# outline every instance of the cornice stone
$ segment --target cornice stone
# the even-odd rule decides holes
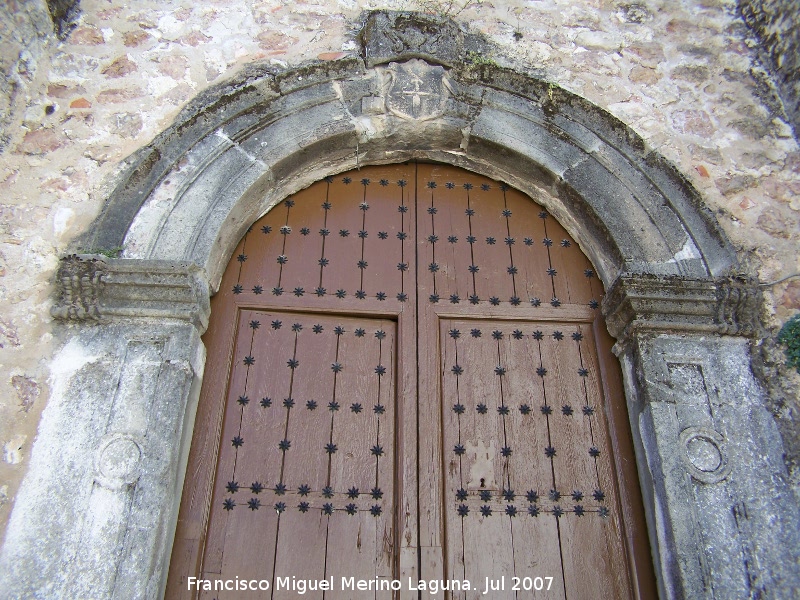
[[[758,336],[762,331],[759,318],[761,292],[756,284],[747,280],[730,277],[700,279],[677,276],[666,276],[627,273],[620,276],[609,288],[602,302],[602,308],[610,333],[623,343],[634,333],[640,331],[651,331],[707,333],[748,336]]]
[[[163,318],[184,320],[192,323],[202,331],[207,327],[210,310],[208,284],[200,268],[194,264],[155,260],[110,259],[100,255],[75,255],[62,258],[57,277],[58,299],[50,311],[53,317],[60,320],[91,321],[104,321],[115,318]]]

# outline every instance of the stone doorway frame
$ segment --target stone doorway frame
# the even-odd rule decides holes
[[[459,62],[468,51],[481,51],[481,41],[451,22],[411,13],[368,14],[361,38],[363,56],[281,70],[253,64],[233,80],[200,94],[162,135],[129,159],[129,167],[81,247],[124,250],[120,259],[80,254],[63,259],[59,275],[60,297],[52,311],[62,346],[52,363],[52,393],[42,418],[27,475],[17,497],[0,559],[0,587],[15,597],[156,598],[163,592],[205,358],[200,336],[208,324],[209,299],[238,240],[251,223],[287,196],[324,177],[367,164],[398,162],[415,158],[452,164],[515,186],[542,204],[573,236],[594,265],[607,290],[602,307],[620,359],[659,592],[662,598],[788,597],[800,587],[800,521],[782,457],[782,442],[750,367],[749,341],[758,334],[758,286],[739,273],[735,252],[689,182],[630,129],[603,110],[553,84],[491,64],[465,65]]]

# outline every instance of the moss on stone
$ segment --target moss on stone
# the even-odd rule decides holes
[[[785,323],[780,331],[777,339],[779,343],[785,346],[784,352],[786,356],[787,364],[800,372],[800,314],[796,314]]]

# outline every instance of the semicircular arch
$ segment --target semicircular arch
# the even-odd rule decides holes
[[[190,105],[172,127],[130,159],[131,166],[81,244],[90,248],[123,247],[123,258],[190,261],[206,269],[212,288],[216,288],[231,252],[249,225],[284,198],[322,178],[364,165],[397,162],[415,158],[452,164],[511,184],[544,205],[582,246],[607,288],[622,272],[709,277],[722,275],[736,264],[735,252],[695,189],[664,157],[649,149],[643,140],[615,117],[579,97],[549,83],[491,65],[447,69],[416,58],[365,68],[362,61],[353,58],[281,71],[254,65],[234,80],[205,92]],[[413,81],[421,81],[426,100],[409,108],[402,103]]]

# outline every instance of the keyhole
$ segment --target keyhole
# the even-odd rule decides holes
[[[485,487],[485,478],[481,478],[480,481],[480,486],[481,488]]]

